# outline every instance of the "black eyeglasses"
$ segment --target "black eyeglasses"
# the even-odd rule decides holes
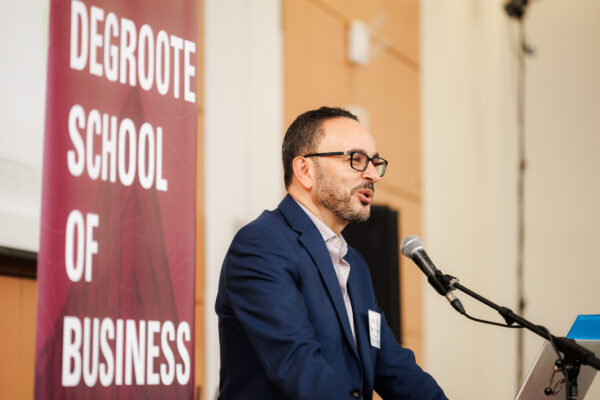
[[[385,173],[388,161],[384,159],[377,156],[371,157],[364,153],[359,151],[346,151],[344,152],[335,152],[315,153],[304,155],[302,157],[322,157],[329,156],[350,155],[350,165],[352,169],[356,170],[361,172],[366,170],[370,161],[376,169],[377,172],[380,177],[383,177]]]

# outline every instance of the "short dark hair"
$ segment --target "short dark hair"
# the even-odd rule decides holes
[[[296,118],[288,128],[283,141],[282,148],[282,157],[284,173],[284,179],[286,190],[292,182],[293,172],[292,163],[295,157],[304,154],[315,152],[325,132],[322,128],[322,122],[331,119],[339,117],[349,118],[358,121],[358,118],[350,112],[342,108],[320,107],[319,109],[307,111]]]

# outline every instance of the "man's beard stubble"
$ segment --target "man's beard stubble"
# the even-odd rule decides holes
[[[339,218],[348,222],[364,222],[370,217],[370,206],[360,206],[356,209],[353,205],[352,197],[360,190],[365,189],[370,189],[374,191],[374,185],[370,182],[365,183],[352,189],[347,195],[344,189],[334,180],[324,174],[319,166],[317,165],[315,195],[317,201]]]

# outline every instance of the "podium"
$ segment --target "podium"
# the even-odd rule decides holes
[[[556,367],[557,355],[549,341],[545,341],[526,377],[517,395],[515,400],[542,400],[561,399],[565,398],[565,379],[563,373]],[[600,354],[600,315],[581,315],[576,318],[566,338],[573,339],[580,345],[585,347],[596,354]],[[578,377],[578,393],[577,400],[583,400],[591,385],[597,370],[587,365],[582,365]]]

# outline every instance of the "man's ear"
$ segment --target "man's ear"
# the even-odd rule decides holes
[[[297,156],[293,161],[292,164],[294,175],[302,187],[306,190],[310,190],[313,186],[314,164],[312,161],[307,158],[301,156]]]

